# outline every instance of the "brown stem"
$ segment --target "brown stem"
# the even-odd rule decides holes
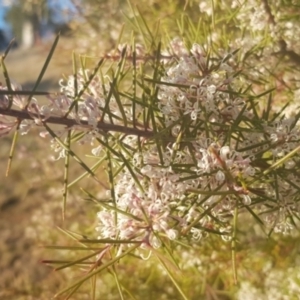
[[[79,122],[74,119],[61,117],[56,117],[52,116],[46,119],[45,116],[23,110],[23,111],[12,109],[6,109],[0,108],[0,115],[11,116],[9,117],[14,117],[20,120],[33,120],[37,119],[42,121],[42,123],[47,123],[67,126],[69,128],[76,126],[80,126],[86,129],[94,129],[86,120],[82,120]],[[151,131],[136,129],[137,128],[126,127],[121,125],[109,124],[102,122],[98,122],[97,129],[107,132],[110,131],[123,133],[129,135],[133,135],[150,138],[154,136],[154,133]]]

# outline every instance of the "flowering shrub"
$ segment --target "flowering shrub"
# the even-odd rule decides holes
[[[237,281],[236,256],[238,221],[245,217],[262,227],[268,236],[273,232],[288,235],[297,226],[299,215],[300,186],[299,165],[299,112],[284,115],[284,109],[278,113],[271,108],[274,102],[272,90],[261,90],[261,78],[262,66],[246,73],[242,68],[251,68],[255,61],[246,57],[252,46],[246,47],[237,39],[234,43],[244,47],[240,50],[214,52],[208,46],[195,43],[188,48],[182,39],[175,38],[162,51],[159,43],[150,51],[138,44],[120,46],[118,55],[105,55],[107,61],[115,63],[109,67],[102,58],[94,70],[89,70],[83,67],[65,80],[60,81],[60,94],[47,94],[48,105],[40,105],[31,92],[29,100],[19,86],[9,82],[7,87],[1,87],[0,109],[1,119],[0,135],[4,135],[15,129],[22,134],[27,134],[33,126],[41,129],[40,135],[44,138],[51,137],[51,147],[57,154],[56,159],[65,158],[67,167],[71,155],[100,186],[103,191],[101,197],[85,190],[86,196],[100,207],[97,216],[97,238],[83,238],[78,241],[86,247],[91,244],[101,245],[90,255],[72,264],[78,264],[93,257],[89,273],[63,291],[72,294],[86,280],[106,269],[114,273],[116,263],[129,254],[146,260],[156,256],[184,299],[189,299],[175,281],[169,265],[177,268],[176,249],[193,246],[211,235],[231,243],[234,280]],[[91,153],[100,162],[90,168],[70,149],[73,142],[92,145]],[[264,15],[261,8],[249,21],[255,31],[262,30],[264,16],[269,13],[267,5]],[[106,167],[108,181],[103,183],[98,177],[97,170],[102,163]],[[251,8],[244,4],[237,18],[241,20],[241,27],[247,21],[246,10]],[[67,195],[68,179],[66,175],[64,207]],[[61,125],[61,129],[53,128],[51,124]],[[61,269],[72,265],[68,262]]]

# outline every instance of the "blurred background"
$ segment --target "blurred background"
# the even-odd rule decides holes
[[[63,170],[61,162],[54,162],[50,148],[49,142],[37,137],[36,132],[26,136],[19,136],[13,163],[8,177],[5,176],[9,153],[12,140],[12,135],[1,138],[0,147],[0,293],[0,299],[51,299],[55,293],[64,285],[66,275],[53,273],[52,269],[42,264],[41,260],[51,257],[39,246],[47,244],[60,243],[64,237],[57,229],[56,225],[79,231],[78,225],[91,227],[91,220],[95,220],[96,210],[92,207],[86,211],[87,206],[83,204],[82,198],[71,192],[72,203],[69,210],[66,223],[62,224],[61,203]],[[58,83],[59,79],[72,73],[72,50],[76,51],[76,45],[75,28],[72,30],[72,22],[81,23],[80,17],[73,4],[67,0],[10,1],[0,0],[0,52],[4,52],[10,41],[14,38],[13,46],[5,61],[9,76],[12,81],[22,85],[23,90],[32,89],[46,59],[57,33],[61,32],[60,41],[38,90],[58,92],[60,87]],[[5,82],[1,71],[0,82],[5,86]],[[81,173],[79,167],[72,170],[77,174]],[[83,51],[78,46],[77,51]],[[78,299],[85,298],[81,295]]]
[[[7,57],[6,62],[11,79],[22,85],[23,89],[28,89],[32,88],[39,73],[44,63],[52,43],[56,35],[60,32],[66,45],[67,39],[71,39],[71,30],[69,24],[75,16],[75,8],[69,0],[58,1],[56,0],[18,1],[0,0],[0,51],[4,52],[11,40],[13,40],[12,49]],[[47,89],[57,87],[58,80],[63,70],[68,71],[67,65],[70,61],[70,57],[66,56],[67,61],[60,55],[55,55],[40,86],[40,89]],[[3,75],[1,78],[3,83]]]
[[[44,42],[52,38],[54,34],[61,30],[64,35],[69,28],[69,22],[74,18],[75,8],[73,3],[69,0],[61,0],[63,1],[50,0],[22,1],[14,0],[1,0],[0,5],[0,44],[1,50],[5,49],[10,39],[16,38],[15,47],[29,48]]]

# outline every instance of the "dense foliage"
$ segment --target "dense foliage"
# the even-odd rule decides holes
[[[182,3],[170,1],[171,15],[159,24],[150,21],[152,13],[162,17],[167,11],[163,4],[151,3],[148,8],[126,5],[125,14],[128,25],[116,49],[103,54],[91,70],[91,58],[85,57],[74,58],[74,74],[60,81],[60,93],[46,95],[48,103],[41,105],[34,97],[37,91],[24,92],[6,76],[6,86],[1,87],[2,96],[0,100],[1,136],[15,130],[17,134],[27,134],[34,127],[40,128],[40,134],[57,154],[56,159],[65,159],[65,182],[63,196],[63,216],[68,207],[68,188],[79,183],[83,177],[89,176],[94,185],[92,190],[83,190],[83,197],[95,203],[99,210],[96,220],[95,232],[88,236],[67,232],[80,246],[66,246],[67,250],[89,253],[72,260],[53,260],[46,263],[60,264],[57,270],[80,266],[81,275],[62,291],[70,297],[89,279],[92,283],[92,298],[105,297],[109,299],[144,297],[146,283],[132,284],[140,278],[126,278],[126,272],[140,272],[152,291],[149,300],[159,295],[160,299],[197,299],[210,295],[225,299],[236,297],[240,299],[296,299],[300,289],[296,259],[286,271],[288,276],[272,264],[272,259],[258,261],[263,249],[251,249],[252,264],[243,245],[249,245],[250,241],[271,238],[278,242],[298,238],[300,187],[299,166],[299,74],[300,56],[297,52],[300,21],[295,15],[300,6],[295,2],[250,0],[241,4],[237,1],[185,2],[185,12]],[[81,7],[92,26],[82,34],[82,50],[94,42],[87,33],[101,25],[91,15],[97,2],[89,1],[89,5]],[[72,150],[73,143],[90,144],[94,164],[88,164]],[[68,171],[71,157],[82,167],[83,172],[75,181]],[[171,281],[174,286],[165,288],[159,282]],[[115,286],[111,283],[103,290],[103,285],[110,281],[107,276],[114,278]],[[265,278],[259,283],[253,274],[258,273]],[[107,173],[105,180],[100,172],[102,166]],[[55,43],[47,60],[55,49]]]

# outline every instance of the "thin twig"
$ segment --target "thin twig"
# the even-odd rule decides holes
[[[94,129],[86,120],[80,120],[80,122],[74,119],[70,118],[58,117],[52,116],[48,118],[42,115],[39,115],[35,113],[29,112],[25,110],[21,111],[13,109],[5,110],[7,109],[0,108],[0,115],[4,115],[14,117],[18,119],[25,120],[25,119],[30,120],[40,120],[44,123],[63,125],[67,126],[68,128],[79,127],[83,129]],[[143,137],[147,137],[149,138],[154,137],[154,133],[151,131],[146,130],[148,129],[142,130],[113,124],[109,124],[102,122],[98,122],[97,129],[101,130],[105,132],[109,132],[110,131],[123,133],[129,135],[134,135]]]

